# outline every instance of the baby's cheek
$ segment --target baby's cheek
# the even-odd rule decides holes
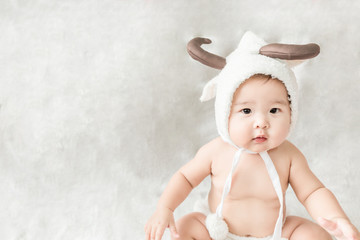
[[[246,143],[251,134],[249,134],[248,129],[246,126],[240,125],[234,125],[236,126],[232,126],[229,130],[230,137],[231,139],[236,145],[244,147],[243,145]]]
[[[242,122],[237,120],[236,118],[232,118],[229,122],[229,132],[230,136],[232,134],[237,134],[242,131],[240,130],[243,129],[244,126],[243,126]]]
[[[276,141],[280,144],[287,138],[290,130],[290,124],[287,124],[286,122],[277,129],[279,130],[275,130]]]

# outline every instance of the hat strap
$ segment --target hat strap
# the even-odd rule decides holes
[[[271,240],[279,240],[281,239],[283,220],[283,196],[281,184],[279,176],[273,163],[267,151],[265,151],[260,153],[260,155],[264,161],[266,166],[267,170],[272,182],[280,203],[279,215],[276,223],[273,235]]]
[[[239,148],[239,149],[235,154],[233,159],[232,166],[231,170],[226,180],[220,204],[219,205],[216,210],[216,214],[221,218],[222,218],[222,211],[225,197],[226,197],[230,190],[231,189],[232,177],[234,171],[239,162],[240,156],[244,149],[245,148]]]

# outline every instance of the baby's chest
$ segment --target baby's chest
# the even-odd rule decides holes
[[[268,200],[278,198],[275,191],[271,180],[264,163],[261,158],[255,158],[244,161],[240,161],[233,174],[232,179],[231,188],[228,196],[235,199],[254,198]],[[226,164],[219,164],[217,171],[216,172],[214,168],[213,185],[218,192],[222,192],[227,178],[231,168],[231,166],[226,166]],[[286,170],[286,166],[275,164],[280,180],[282,186],[283,192],[286,191],[287,186],[288,182],[288,171]]]
[[[242,168],[240,167],[234,172],[232,180],[232,185],[229,193],[229,197],[233,197],[237,199],[248,198],[260,198],[269,199],[276,198],[276,194],[274,189],[270,178],[266,170],[267,169],[254,169]]]

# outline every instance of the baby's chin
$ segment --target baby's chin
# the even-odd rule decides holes
[[[246,149],[253,152],[258,153],[271,150],[279,146],[280,144],[268,142],[264,142],[266,143],[253,143],[247,144],[243,147]]]
[[[262,146],[255,146],[253,147],[254,146],[246,148],[248,150],[252,152],[259,153],[266,151],[271,150],[271,148]]]

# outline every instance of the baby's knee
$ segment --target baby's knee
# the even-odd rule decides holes
[[[318,225],[316,224],[314,224],[314,225],[310,227],[305,229],[303,233],[303,239],[314,240],[332,240],[332,238],[330,234],[325,230]]]
[[[332,240],[332,238],[330,234],[325,230],[317,224],[309,221],[307,221],[297,226],[292,235],[291,235],[289,240],[305,240],[303,239],[310,240]]]
[[[327,232],[322,228],[318,225],[314,224],[314,226],[308,229],[307,230],[305,234],[307,235],[306,239],[323,240],[330,240],[332,239],[329,233]]]
[[[180,236],[181,237],[176,240],[181,239],[207,239],[208,233],[205,226],[205,221],[206,217],[203,214],[199,213],[191,213],[182,217],[178,220],[176,222],[176,227],[178,232]]]
[[[185,215],[178,220],[176,222],[176,226],[178,231],[186,231],[187,229],[191,229],[191,226],[195,226],[202,225],[202,214],[200,214],[195,212],[193,213],[192,213]]]

